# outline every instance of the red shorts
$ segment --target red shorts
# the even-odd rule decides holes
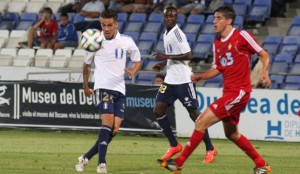
[[[240,112],[245,108],[250,98],[250,92],[246,92],[242,90],[234,92],[225,92],[222,97],[217,100],[210,105],[209,107],[220,120],[225,121],[230,121],[232,125],[233,124],[238,124],[240,116]]]

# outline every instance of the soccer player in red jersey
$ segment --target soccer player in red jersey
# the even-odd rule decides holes
[[[191,77],[192,81],[195,82],[212,78],[221,73],[224,79],[223,96],[211,104],[198,118],[195,123],[195,129],[190,139],[181,154],[176,159],[162,160],[158,160],[161,166],[175,173],[180,173],[183,164],[202,140],[205,134],[205,129],[222,120],[226,137],[233,142],[251,158],[255,164],[254,173],[257,174],[265,174],[271,171],[269,164],[259,155],[248,139],[239,132],[238,127],[240,113],[246,106],[250,98],[251,87],[250,78],[250,62],[251,54],[257,53],[263,63],[263,68],[259,80],[260,81],[264,80],[266,87],[270,85],[270,80],[267,73],[269,64],[269,56],[267,52],[263,50],[251,34],[243,30],[238,30],[232,27],[235,17],[235,12],[233,8],[228,6],[222,6],[215,11],[214,27],[215,31],[220,36],[216,38],[213,45],[214,58],[213,67],[204,73],[194,74]]]

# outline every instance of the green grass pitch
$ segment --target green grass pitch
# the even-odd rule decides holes
[[[95,143],[97,136],[97,132],[62,131],[64,132],[46,131],[8,130],[0,130],[0,174],[15,174],[19,173],[26,174],[73,174],[77,173],[74,168],[77,161],[77,157],[81,155],[85,152]],[[110,144],[107,157],[108,173],[113,174],[168,174],[169,172],[159,167],[156,163],[156,159],[161,157],[168,147],[167,139],[160,137],[151,137],[123,135],[118,135]],[[218,149],[218,155],[213,164],[203,164],[202,159],[205,153],[203,144],[202,142],[185,164],[182,174],[251,174],[254,166],[253,162],[240,150],[232,143],[227,140],[220,140],[212,139],[213,143]],[[259,152],[272,166],[272,174],[298,174],[300,171],[300,143],[273,142],[251,141]],[[96,168],[98,156],[95,156],[82,174],[96,173]],[[187,139],[180,138],[178,139],[182,144],[186,144]]]

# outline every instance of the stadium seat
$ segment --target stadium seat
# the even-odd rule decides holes
[[[295,63],[300,63],[300,54],[298,54],[295,59],[294,62]]]
[[[134,32],[132,31],[136,32],[140,32],[141,31],[143,26],[143,22],[127,22],[125,27],[124,32]]]
[[[300,45],[300,36],[285,36],[283,39],[282,45],[283,43],[284,45],[287,44],[298,44],[299,47]]]
[[[117,20],[118,22],[123,21],[121,22],[126,22],[128,18],[128,14],[126,13],[118,13],[118,17]]]
[[[268,35],[264,41],[262,42],[265,43],[274,43],[281,44],[282,42],[282,36],[280,36]]]
[[[252,0],[234,0],[234,3],[237,4],[244,4],[248,6],[250,6],[252,4]]]
[[[204,15],[189,15],[187,19],[187,23],[199,24],[203,24],[205,21],[205,19]]]
[[[83,63],[86,52],[84,49],[75,49],[73,55],[71,56],[71,60],[75,60],[82,61]]]
[[[205,81],[202,87],[210,87],[217,88],[221,87],[222,82],[221,81],[213,80],[208,80],[206,81]]]
[[[300,74],[300,63],[294,63],[294,65],[292,65],[290,72],[290,73],[299,74]]]
[[[300,88],[300,84],[298,83],[285,83],[283,87],[283,89],[290,90],[299,90]]]
[[[154,52],[152,53],[158,52],[165,53],[164,46],[164,44],[162,40],[158,41],[153,50]]]
[[[1,48],[5,47],[6,43],[6,38],[0,37],[0,48]]]
[[[185,33],[190,33],[195,34],[199,33],[201,26],[201,24],[188,23],[184,26],[183,31]]]
[[[15,28],[15,30],[27,30],[35,23],[32,21],[20,21]]]
[[[224,4],[230,6],[232,5],[233,1],[234,0],[224,0]]]
[[[243,16],[236,16],[234,23],[235,28],[239,29],[243,29],[244,21]]]
[[[151,52],[153,45],[154,42],[152,41],[139,41],[138,46],[139,49],[142,55],[149,55]]]
[[[121,21],[119,21],[118,24],[118,30],[121,34],[123,31],[123,27],[124,29],[125,22]]]
[[[272,42],[274,43],[271,43],[263,42],[262,47],[266,50],[267,50],[269,54],[273,54],[273,55],[277,54],[280,46],[280,44],[276,43]]]
[[[142,32],[139,38],[139,41],[153,41],[155,43],[157,42],[158,34],[159,33],[151,32]]]
[[[286,78],[285,82],[288,83],[300,83],[300,76],[289,76],[289,74]]]
[[[14,48],[19,47],[19,42],[25,41],[27,38],[27,31],[21,30],[12,30],[10,34],[10,36],[7,43],[6,47],[9,48]]]
[[[148,21],[151,22],[159,22],[163,23],[164,19],[164,18],[163,14],[153,13],[152,12],[149,16]]]
[[[193,49],[192,50],[193,56],[197,58],[203,59],[207,59],[211,54],[211,52],[212,44],[210,43],[195,43],[195,45]]]
[[[274,59],[273,62],[279,62],[292,63],[293,62],[293,58],[294,58],[291,54],[285,53],[280,53],[282,54],[277,54]]]
[[[20,17],[20,21],[31,21],[36,22],[38,18],[38,15],[35,13],[22,13]]]
[[[75,69],[81,69],[83,65],[83,61],[81,60],[82,61],[74,60],[70,60],[68,63],[68,68]]]
[[[146,16],[147,18],[146,14],[142,13],[132,13],[129,18],[129,21],[132,22],[145,22],[146,20]]]
[[[73,23],[76,23],[84,21],[84,17],[79,14],[81,13],[76,13],[74,17]]]
[[[29,1],[28,3],[27,1],[27,5],[25,11],[26,12],[34,13],[38,13],[44,8],[45,2],[46,1],[42,2],[42,1],[37,2],[33,1]]]
[[[162,32],[159,37],[159,41],[160,39],[162,42],[164,35],[165,32]]]
[[[214,22],[214,15],[209,15],[206,20],[206,24],[207,23],[213,24]]]
[[[35,50],[33,49],[20,49],[17,56],[16,57],[13,62],[13,66],[31,66],[33,62],[33,59],[35,55]]]
[[[271,81],[274,81],[278,84],[283,84],[285,80],[286,76],[284,75],[271,75],[270,78]]]
[[[183,25],[185,23],[186,17],[184,14],[178,14],[177,23],[180,23],[178,24]]]
[[[192,33],[189,33],[185,34],[188,42],[192,44],[196,41],[196,39],[197,35]]]
[[[147,73],[139,73],[137,77],[136,82],[138,84],[153,84],[154,78],[155,80],[156,74],[154,73],[149,73],[151,74]]]
[[[271,65],[270,72],[275,73],[286,73],[288,70],[288,65],[284,62],[275,62]]]
[[[247,5],[243,4],[233,4],[232,6],[234,9],[236,13],[236,15],[240,16],[245,17],[247,13]]]
[[[3,38],[8,39],[9,37],[9,30],[0,30],[0,37]]]
[[[197,40],[196,39],[197,42],[208,43],[212,44],[214,42],[215,36],[216,35],[210,34],[199,34]]]
[[[204,34],[215,34],[214,28],[214,24],[207,23],[205,24],[204,25],[201,30],[201,33]]]
[[[250,8],[249,12],[247,16],[247,21],[263,22],[265,21],[267,16],[266,14],[268,13],[269,7],[265,5],[252,5]]]
[[[284,53],[289,54],[294,57],[297,53],[298,51],[299,46],[296,44],[290,44],[286,45],[282,45],[281,49],[279,53],[282,54]]]
[[[292,24],[289,28],[287,34],[289,36],[300,36],[300,24],[294,25]]]
[[[15,48],[2,48],[0,52],[0,66],[8,66],[12,65],[13,59],[16,57],[17,53],[17,49]]]
[[[147,22],[143,30],[145,32],[154,32],[159,33],[163,27],[163,24],[160,22]]]
[[[253,5],[262,6],[268,7],[267,8],[267,13],[266,11],[265,15],[266,18],[270,18],[271,10],[272,0],[254,0]]]
[[[53,50],[51,49],[38,49],[36,53],[35,60],[35,66],[38,67],[48,67],[49,65],[49,59],[52,58],[53,54]]]
[[[161,63],[161,61],[154,59],[150,59],[144,64],[143,69],[145,71],[153,71],[153,66],[158,63]]]
[[[21,14],[25,10],[27,2],[25,1],[12,1],[10,2],[9,2],[7,11],[10,12],[15,12]]]
[[[140,35],[140,33],[138,32],[132,31],[134,32],[125,32],[122,34],[127,35],[131,37],[132,37],[132,39],[136,42],[134,43],[138,43]]]

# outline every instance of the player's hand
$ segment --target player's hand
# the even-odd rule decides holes
[[[168,59],[168,56],[162,53],[158,52],[158,53],[152,55],[158,60],[164,60]]]
[[[92,96],[94,92],[93,91],[93,90],[89,88],[85,88],[84,91],[85,95],[88,97]]]
[[[270,85],[271,83],[271,81],[268,74],[265,72],[266,73],[262,72],[259,77],[259,79],[256,85],[257,86],[259,84],[263,83],[267,89]]]
[[[191,76],[191,80],[193,83],[197,83],[198,81],[202,79],[202,78],[201,74],[192,74]]]
[[[160,71],[163,67],[164,66],[160,63],[158,63],[154,65],[152,69],[153,69],[153,71],[157,72],[161,72]]]
[[[134,70],[126,68],[125,67],[125,71],[128,75],[131,80],[132,78],[133,77],[135,73]]]

